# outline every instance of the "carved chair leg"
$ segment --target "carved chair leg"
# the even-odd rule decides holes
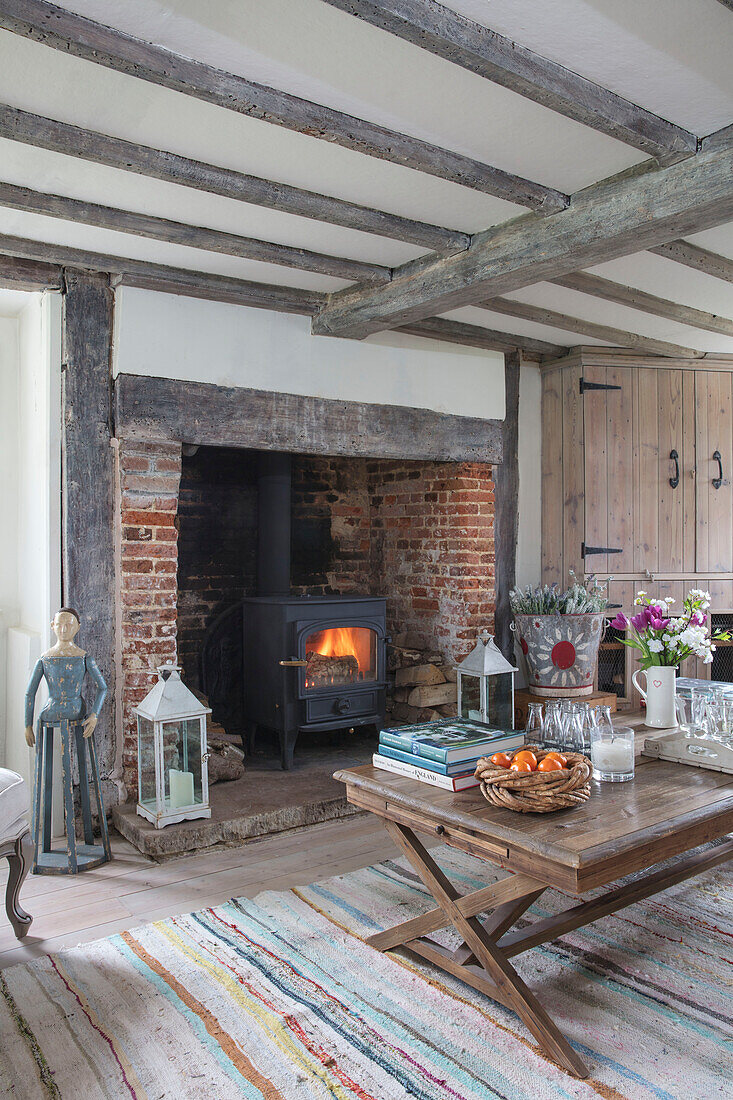
[[[12,852],[7,855],[9,866],[9,874],[6,891],[6,910],[8,918],[18,939],[23,938],[27,933],[31,925],[33,918],[23,910],[19,902],[19,892],[30,869],[33,849],[30,832],[25,832],[15,843]]]

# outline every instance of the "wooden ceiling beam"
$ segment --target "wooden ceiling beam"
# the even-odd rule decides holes
[[[435,317],[425,319],[416,323],[399,326],[398,330],[413,335],[495,351],[507,354],[521,350],[525,358],[536,360],[547,358],[558,358],[570,352],[570,347],[532,338],[460,322],[446,318]]]
[[[53,264],[14,257],[0,254],[0,287],[6,289],[13,289],[25,291],[39,291],[47,289],[62,289],[62,267]]]
[[[551,279],[554,284],[598,298],[635,309],[648,314],[652,314],[690,327],[718,333],[728,336],[733,336],[733,320],[669,300],[661,298],[636,288],[626,286],[586,272],[578,272]]]
[[[733,282],[733,260],[683,240],[676,240],[647,249],[648,251],[719,279],[729,282]]]
[[[452,256],[431,255],[396,268],[390,283],[379,287],[347,288],[329,296],[328,303],[313,320],[314,333],[358,338],[467,305],[474,305],[527,286],[644,249],[648,249],[676,237],[718,225],[733,218],[733,136],[722,142],[713,137],[711,153],[704,142],[698,155],[662,168],[651,163],[588,187],[574,195],[570,207],[548,219],[529,214],[473,236],[469,250]]]
[[[110,273],[114,286],[127,286],[271,310],[312,316],[325,302],[326,295],[319,292],[261,283],[84,250],[0,234],[0,285],[20,285],[21,274],[25,273],[27,284],[22,289],[38,289],[61,284],[63,268],[69,268]],[[567,347],[439,318],[429,318],[418,324],[405,326],[403,331],[434,340],[497,351],[524,349],[528,358],[558,357],[570,351]],[[14,271],[17,282],[11,283]]]
[[[203,250],[322,274],[349,281],[386,282],[390,276],[390,270],[385,267],[360,261],[341,258],[289,246],[178,222],[53,194],[48,194],[6,183],[0,182],[0,206],[112,230]]]
[[[270,87],[252,81],[180,55],[41,0],[0,0],[0,28],[97,64],[265,122],[409,168],[549,214],[565,208],[569,198],[558,191],[458,153]]]
[[[615,345],[653,354],[689,358],[700,358],[705,354],[698,350],[619,329],[614,327],[581,319],[548,309],[497,296],[482,304],[481,308],[496,313],[521,319],[596,338],[607,344]]]
[[[634,147],[664,163],[671,163],[696,153],[697,139],[695,135],[559,64],[537,54],[490,29],[432,0],[325,0],[331,5],[459,66],[507,88],[543,106]]]
[[[81,159],[243,202],[416,245],[427,249],[453,251],[466,248],[471,240],[467,234],[362,206],[288,185],[249,175],[26,112],[0,103],[0,137]]]

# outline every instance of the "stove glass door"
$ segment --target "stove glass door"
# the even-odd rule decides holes
[[[377,680],[377,631],[361,626],[338,626],[312,632],[306,639],[305,648],[305,686],[308,691]]]

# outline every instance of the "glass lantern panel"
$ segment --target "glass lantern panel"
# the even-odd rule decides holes
[[[480,692],[480,681],[479,677],[459,673],[461,686],[461,717],[476,722],[482,722]]]
[[[490,724],[504,730],[514,729],[513,698],[512,683],[513,673],[508,672],[486,677],[487,683],[488,713]]]
[[[157,809],[154,726],[150,720],[139,715],[137,718],[138,736],[139,801],[154,813]]]
[[[162,724],[164,783],[166,807],[170,811],[192,806],[203,801],[201,775],[201,720],[197,718],[190,718]]]

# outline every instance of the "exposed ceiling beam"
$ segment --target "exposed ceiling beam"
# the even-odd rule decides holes
[[[683,240],[677,240],[647,249],[660,256],[677,262],[690,268],[729,282],[733,282],[733,260],[715,253]]]
[[[719,0],[719,2],[729,9],[729,10],[733,11],[733,0]]]
[[[645,313],[659,316],[690,327],[720,333],[727,336],[733,336],[733,320],[653,295],[647,292],[594,275],[583,272],[577,272],[550,280],[555,284],[604,300],[627,306]]]
[[[416,323],[399,326],[398,330],[414,335],[429,338],[507,353],[521,350],[526,358],[536,360],[544,358],[558,358],[570,352],[570,347],[549,342],[464,323],[445,318],[436,317],[425,319]]]
[[[608,344],[620,346],[653,354],[689,358],[701,358],[704,353],[694,349],[581,319],[548,309],[497,296],[482,304],[482,307],[492,312],[514,317],[599,339]]]
[[[260,308],[307,315],[312,315],[322,303],[324,296],[320,293],[301,289],[254,282],[213,274],[172,267],[165,265],[0,234],[0,255],[89,270],[107,272],[114,276],[125,276],[123,281],[146,286],[146,280],[166,281],[181,288],[171,292],[247,305]]]
[[[468,247],[469,235],[355,204],[342,200],[224,168],[29,113],[0,103],[0,137],[224,197],[409,243],[432,250],[457,250]]]
[[[358,280],[384,282],[390,278],[389,268],[360,261],[340,258],[307,250],[146,215],[52,194],[41,193],[27,188],[0,182],[0,206],[80,223],[195,248],[327,275],[350,281]]]
[[[243,78],[144,41],[41,0],[0,0],[0,27],[88,61],[191,96],[235,112],[450,181],[549,214],[567,206],[567,195],[455,152],[267,86]]]
[[[331,5],[559,113],[630,145],[665,163],[670,163],[696,153],[697,139],[694,134],[650,112],[607,89],[432,0],[325,0]]]
[[[261,283],[180,268],[0,234],[0,286],[5,282],[4,275],[8,272],[8,286],[13,275],[24,272],[38,281],[22,289],[38,289],[55,284],[48,281],[55,272],[59,286],[62,267],[71,267],[111,273],[115,287],[121,285],[278,311],[312,316],[323,305],[326,296],[318,292]],[[558,357],[568,352],[567,347],[439,318],[428,318],[422,323],[406,326],[403,330],[412,334],[440,341],[499,351],[523,348],[529,358]]]
[[[17,258],[10,256],[0,255],[0,288],[9,288],[26,291],[38,291],[48,289],[60,289],[62,285],[62,268],[52,264]]]
[[[395,269],[390,283],[379,287],[347,288],[330,296],[326,307],[314,318],[313,329],[316,334],[360,337],[465,305],[476,304],[523,287],[663,243],[668,240],[725,222],[733,217],[733,139],[725,143],[715,142],[711,153],[706,151],[704,142],[698,155],[665,167],[647,165],[593,185],[574,195],[570,207],[549,219],[530,214],[473,236],[469,250],[452,256],[428,256]]]

